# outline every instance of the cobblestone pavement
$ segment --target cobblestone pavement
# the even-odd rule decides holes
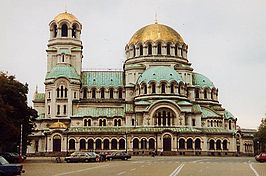
[[[96,163],[56,163],[54,158],[29,158],[22,164],[26,172],[21,175],[26,176],[178,176],[232,176],[230,175],[239,176],[266,176],[266,163],[257,163],[253,157],[179,157],[175,156],[163,157],[135,157],[133,156],[131,160],[125,161],[111,161]]]

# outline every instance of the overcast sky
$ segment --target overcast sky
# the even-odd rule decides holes
[[[125,58],[124,49],[126,44],[137,30],[144,26],[154,22],[155,15],[157,11],[158,22],[169,26],[176,30],[184,39],[189,48],[188,58],[195,72],[201,73],[209,78],[219,90],[219,102],[238,119],[238,124],[243,128],[256,128],[260,123],[261,118],[265,116],[266,110],[266,33],[266,0],[260,0],[152,0],[37,0],[1,0],[0,13],[1,28],[0,35],[0,71],[6,71],[15,76],[21,82],[29,84],[30,92],[28,97],[30,105],[37,84],[39,92],[44,92],[44,80],[46,72],[46,52],[49,35],[48,23],[58,14],[66,10],[71,13],[79,19],[83,26],[81,37],[83,44],[83,68],[116,68],[121,69]]]

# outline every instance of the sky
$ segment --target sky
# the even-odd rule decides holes
[[[37,86],[39,92],[44,92],[44,80],[46,72],[46,52],[49,35],[49,23],[58,14],[66,10],[76,16],[82,24],[81,39],[83,43],[83,69],[121,69],[125,58],[124,47],[137,30],[147,25],[155,22],[155,13],[159,23],[167,25],[176,30],[189,46],[188,59],[192,64],[194,71],[207,76],[219,90],[219,101],[225,109],[229,110],[238,119],[237,124],[243,128],[257,128],[262,118],[266,116],[266,34],[266,9],[266,0],[200,0],[108,0],[22,0],[1,0],[0,13],[1,30],[0,35],[0,71],[6,71],[17,78],[20,82],[29,84],[29,93],[28,97],[29,105],[32,105],[32,98]]]

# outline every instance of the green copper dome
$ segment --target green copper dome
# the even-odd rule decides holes
[[[211,82],[208,78],[201,74],[197,73],[193,73],[192,84],[196,86],[203,87],[208,87],[212,88],[215,87],[213,83],[214,82]]]
[[[77,73],[75,69],[75,68],[69,66],[65,66],[61,65],[59,66],[57,66],[53,67],[51,71],[46,74],[46,79],[55,79],[60,77],[64,77],[72,79],[80,79],[80,77]]]
[[[224,114],[224,118],[227,119],[234,119],[234,117],[229,111],[225,110]]]
[[[149,68],[143,73],[143,74],[139,76],[137,83],[139,84],[143,82],[147,83],[151,81],[157,81],[155,82],[166,81],[174,81],[178,82],[183,81],[181,77],[173,68],[165,66],[157,66]]]

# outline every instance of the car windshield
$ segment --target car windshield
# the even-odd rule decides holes
[[[0,162],[2,165],[7,164],[9,164],[8,161],[7,161],[2,157],[0,157]]]

